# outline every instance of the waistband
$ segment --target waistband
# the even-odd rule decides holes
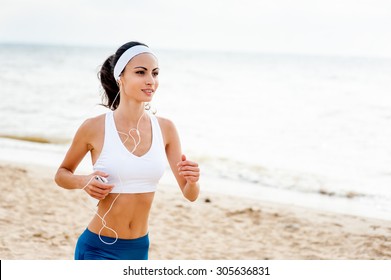
[[[84,237],[88,239],[88,243],[91,245],[102,246],[102,244],[104,244],[100,239],[100,238],[104,241],[113,245],[107,245],[113,247],[117,247],[129,246],[136,247],[140,246],[141,247],[145,247],[147,243],[149,246],[149,234],[144,235],[144,236],[133,239],[126,239],[118,238],[117,241],[115,237],[109,237],[101,235],[99,239],[99,235],[91,231],[87,228],[86,229],[83,233]]]

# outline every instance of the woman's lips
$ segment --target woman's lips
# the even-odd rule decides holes
[[[153,89],[142,89],[142,90],[146,95],[151,96],[153,95],[154,91]]]

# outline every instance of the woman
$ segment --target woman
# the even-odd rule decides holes
[[[183,194],[189,201],[195,201],[199,194],[199,181],[200,172],[197,163],[187,160],[181,151],[180,141],[175,126],[170,120],[155,116],[146,112],[145,107],[152,99],[158,87],[158,62],[155,56],[146,45],[136,42],[129,42],[120,47],[115,54],[109,57],[102,66],[99,75],[105,94],[104,105],[112,110],[107,113],[87,120],[80,126],[66,155],[55,176],[56,183],[66,189],[82,189],[92,197],[99,200],[97,212],[78,240],[75,251],[75,259],[148,259],[149,240],[148,235],[148,218],[157,184],[163,174],[167,158],[174,175]],[[75,175],[74,172],[81,161],[89,151],[91,155],[94,172],[88,175]]]

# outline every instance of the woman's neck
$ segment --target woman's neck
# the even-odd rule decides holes
[[[118,120],[119,120],[127,126],[131,127],[137,124],[141,117],[145,111],[144,103],[143,102],[139,103],[127,102],[120,102],[120,103],[116,110],[115,109],[115,114]]]

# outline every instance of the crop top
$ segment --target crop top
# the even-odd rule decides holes
[[[165,170],[167,161],[162,134],[157,118],[153,114],[148,114],[151,122],[152,130],[152,141],[150,149],[143,156],[137,156],[130,152],[123,144],[117,131],[113,115],[113,110],[105,114],[105,130],[103,147],[98,159],[93,166],[94,171],[102,171],[108,174],[108,184],[115,184],[111,193],[142,193],[155,192],[157,185]]]

